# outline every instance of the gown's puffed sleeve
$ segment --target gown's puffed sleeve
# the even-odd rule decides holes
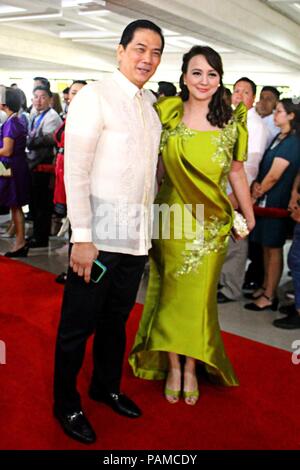
[[[247,109],[244,103],[241,102],[234,111],[233,116],[234,121],[236,125],[237,131],[237,138],[234,149],[233,154],[233,160],[243,162],[247,160],[248,141],[247,118]]]
[[[161,138],[160,147],[160,152],[162,152],[168,138],[171,131],[176,128],[179,123],[182,119],[183,115],[183,105],[182,101],[180,97],[174,96],[176,97],[164,97],[158,100],[154,105],[155,108],[158,114],[163,127]]]

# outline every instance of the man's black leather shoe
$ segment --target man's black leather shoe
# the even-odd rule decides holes
[[[54,410],[54,415],[57,419],[61,425],[65,433],[70,437],[83,443],[88,444],[94,443],[96,440],[96,435],[92,427],[83,412],[84,411],[79,411],[71,413],[65,414],[60,413]]]
[[[288,329],[300,329],[300,315],[297,313],[293,315],[290,315],[281,319],[278,319],[273,321],[273,325],[277,327],[277,328]]]
[[[109,406],[116,412],[124,416],[131,418],[139,418],[142,414],[141,410],[135,404],[132,400],[125,395],[121,393],[110,393],[96,392],[90,389],[89,394],[90,398],[96,401],[105,403]]]
[[[218,304],[222,304],[232,302],[235,300],[233,299],[231,299],[226,296],[220,291],[217,294],[217,302]]]

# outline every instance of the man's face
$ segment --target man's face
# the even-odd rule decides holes
[[[276,106],[277,102],[278,101],[276,96],[270,91],[262,91],[260,95],[260,99],[256,106],[257,110],[261,117],[263,117],[271,115]]]
[[[36,90],[34,93],[32,102],[34,107],[38,112],[43,111],[49,108],[50,106],[50,98],[48,94],[45,91],[41,90]]]
[[[247,108],[248,110],[252,108],[254,103],[255,97],[255,96],[252,89],[251,84],[245,81],[240,81],[235,84],[232,96],[232,103],[235,107],[236,106],[241,102],[243,102]]]
[[[153,76],[161,60],[161,50],[162,44],[160,35],[154,31],[147,29],[138,29],[135,32],[131,42],[125,48],[121,45],[118,46],[117,56],[119,64],[119,69],[126,77],[130,81],[139,88],[142,88],[147,81]]]

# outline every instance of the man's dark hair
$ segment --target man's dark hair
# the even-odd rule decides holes
[[[33,93],[34,93],[39,90],[42,91],[46,92],[50,98],[53,96],[52,93],[49,88],[48,88],[44,86],[39,86],[41,85],[37,86],[33,89]]]
[[[7,87],[6,86],[5,93],[5,103],[4,103],[10,110],[14,112],[18,112],[20,110],[21,106],[21,97],[17,90],[15,88]]]
[[[160,81],[159,83],[158,81],[158,93],[159,95],[170,96],[174,96],[178,93],[177,92],[175,85],[173,83],[164,81]]]
[[[64,94],[68,94],[70,89],[70,87],[66,87],[62,92]]]
[[[161,53],[163,52],[164,46],[165,43],[163,34],[161,28],[151,21],[142,19],[139,19],[134,21],[127,25],[122,34],[119,44],[123,46],[126,50],[127,45],[132,41],[135,31],[139,29],[146,29],[151,30],[155,32],[160,36],[162,44],[161,47]]]
[[[272,93],[276,96],[276,97],[278,101],[280,97],[280,93],[277,88],[276,88],[272,86],[264,86],[261,91],[262,92],[264,91],[268,91]]]
[[[234,86],[238,83],[242,81],[245,82],[249,83],[250,84],[252,89],[253,95],[256,95],[256,88],[257,88],[255,83],[253,82],[255,81],[253,81],[247,77],[241,77],[241,78],[237,80],[234,84]]]
[[[226,87],[224,87],[224,95],[225,95],[229,98],[231,99],[232,95],[232,93],[230,89]]]
[[[48,79],[44,77],[40,77],[38,76],[33,78],[34,81],[40,81],[42,85],[40,86],[43,86],[49,89],[50,91],[50,83]]]
[[[231,106],[232,98],[232,93],[230,89],[226,87],[224,87],[224,91],[223,98],[227,104]]]
[[[71,86],[75,84],[79,84],[84,85],[84,86],[88,84],[87,81],[83,80],[74,80],[70,86],[71,89]]]

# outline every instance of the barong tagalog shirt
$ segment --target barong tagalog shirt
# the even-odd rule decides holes
[[[84,86],[73,100],[69,108],[65,136],[65,179],[68,214],[72,229],[72,242],[93,242],[99,250],[136,255],[146,255],[151,246],[151,236],[152,232],[151,209],[154,197],[156,170],[161,130],[161,124],[153,106],[155,98],[150,91],[138,88],[117,70],[110,78]]]

